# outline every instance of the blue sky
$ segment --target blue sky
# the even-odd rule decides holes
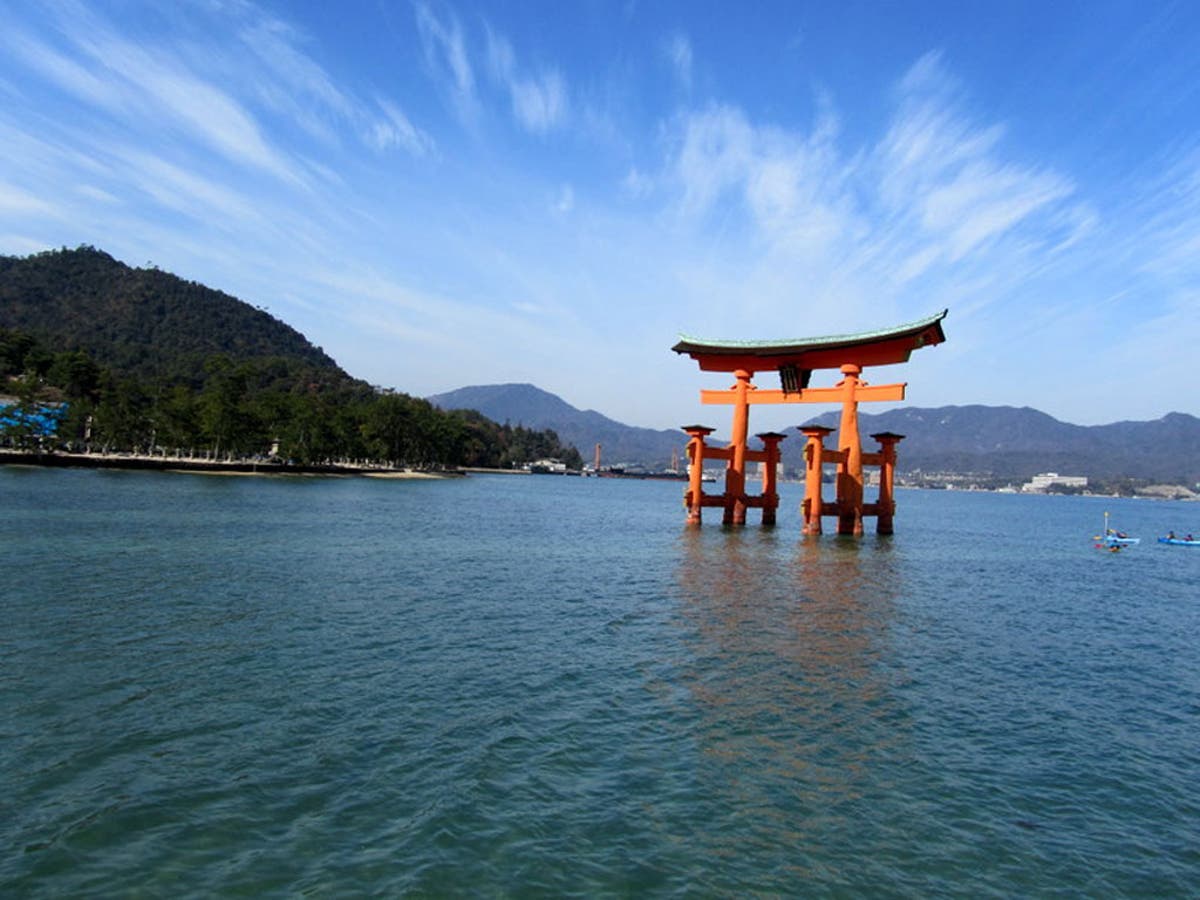
[[[152,264],[262,306],[321,346],[354,376],[421,396],[475,384],[526,381],[627,423],[664,428],[697,421],[724,428],[729,411],[699,406],[699,389],[728,383],[669,351],[679,333],[715,338],[796,338],[898,325],[949,308],[946,344],[916,353],[909,365],[866,371],[869,382],[907,381],[909,405],[1029,405],[1079,425],[1156,418],[1172,410],[1200,414],[1200,368],[1200,3],[943,3],[399,2],[297,3],[0,1],[0,253],[17,254],[89,243],[134,266]],[[823,407],[758,408],[752,427],[782,428],[824,411]]]

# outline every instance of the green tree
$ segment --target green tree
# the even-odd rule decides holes
[[[210,357],[204,368],[209,377],[198,399],[198,422],[202,435],[211,445],[214,456],[220,456],[222,452],[229,453],[234,450],[243,434],[243,419],[241,405],[246,392],[245,373],[235,366],[226,355]]]
[[[133,378],[117,379],[109,375],[100,386],[100,397],[95,409],[92,424],[92,444],[101,444],[102,450],[135,450],[145,448],[150,442],[151,428],[149,415],[150,401],[142,385]]]
[[[0,375],[22,375],[26,370],[26,356],[36,347],[36,342],[31,336],[15,330],[5,329],[0,329]]]
[[[193,450],[197,442],[200,430],[197,395],[182,385],[176,385],[168,388],[160,388],[156,397],[153,414],[157,445],[177,451]]]
[[[376,399],[369,409],[360,429],[370,455],[378,459],[386,460],[393,465],[399,465],[412,460],[413,452],[418,443],[412,406],[407,397],[399,394],[384,394]]]
[[[68,398],[77,399],[85,398],[97,399],[101,376],[101,369],[84,351],[76,350],[55,354],[46,374],[46,380],[62,389]]]

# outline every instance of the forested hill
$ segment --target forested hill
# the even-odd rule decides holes
[[[234,297],[155,269],[134,269],[89,246],[17,258],[0,257],[0,415],[0,448],[197,456],[230,460],[269,457],[283,465],[364,462],[433,468],[451,466],[511,468],[546,457],[558,457],[575,469],[583,464],[579,454],[552,431],[497,424],[474,410],[443,412],[424,400],[397,391],[378,389],[350,376],[295,329]]]
[[[24,257],[0,257],[0,326],[30,335],[47,347],[83,351],[95,362],[121,375],[189,383],[198,386],[205,380],[204,363],[216,354],[237,362],[272,358],[285,359],[322,375],[321,381],[350,379],[330,357],[290,326],[228,294],[153,268],[133,268],[90,246],[52,251]]]

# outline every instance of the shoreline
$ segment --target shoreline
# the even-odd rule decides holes
[[[364,477],[388,480],[442,480],[467,477],[471,475],[535,475],[527,469],[504,469],[480,467],[463,467],[441,470],[419,470],[381,466],[345,464],[307,465],[248,460],[217,460],[187,457],[15,450],[0,448],[0,465],[29,466],[45,468],[81,468],[173,472],[216,475]],[[1077,496],[1101,498],[1121,497],[1145,500],[1177,500],[1183,502],[1200,502],[1200,495],[1180,485],[1150,485],[1130,495],[1120,495],[1085,492]],[[964,493],[1009,493],[1027,496],[1060,496],[1053,493],[1016,491],[1011,489],[905,484],[898,481],[895,488],[913,490],[954,490]],[[656,480],[646,476],[623,476],[630,480]],[[803,483],[794,479],[785,479],[781,483]],[[669,478],[664,480],[687,482],[683,479]]]
[[[249,475],[355,476],[388,479],[443,479],[464,477],[466,473],[460,470],[444,470],[430,471],[344,464],[306,465],[259,461],[212,460],[208,459],[112,454],[17,451],[0,449],[0,465],[22,465],[46,468],[80,468],[178,472],[194,474]]]

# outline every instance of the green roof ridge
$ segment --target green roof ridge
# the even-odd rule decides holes
[[[680,342],[717,348],[740,349],[757,349],[773,347],[783,347],[796,348],[811,345],[822,345],[846,343],[855,343],[881,339],[921,329],[937,323],[947,315],[949,309],[945,309],[939,313],[911,322],[889,328],[867,332],[792,339],[750,340],[714,340],[679,334]]]

